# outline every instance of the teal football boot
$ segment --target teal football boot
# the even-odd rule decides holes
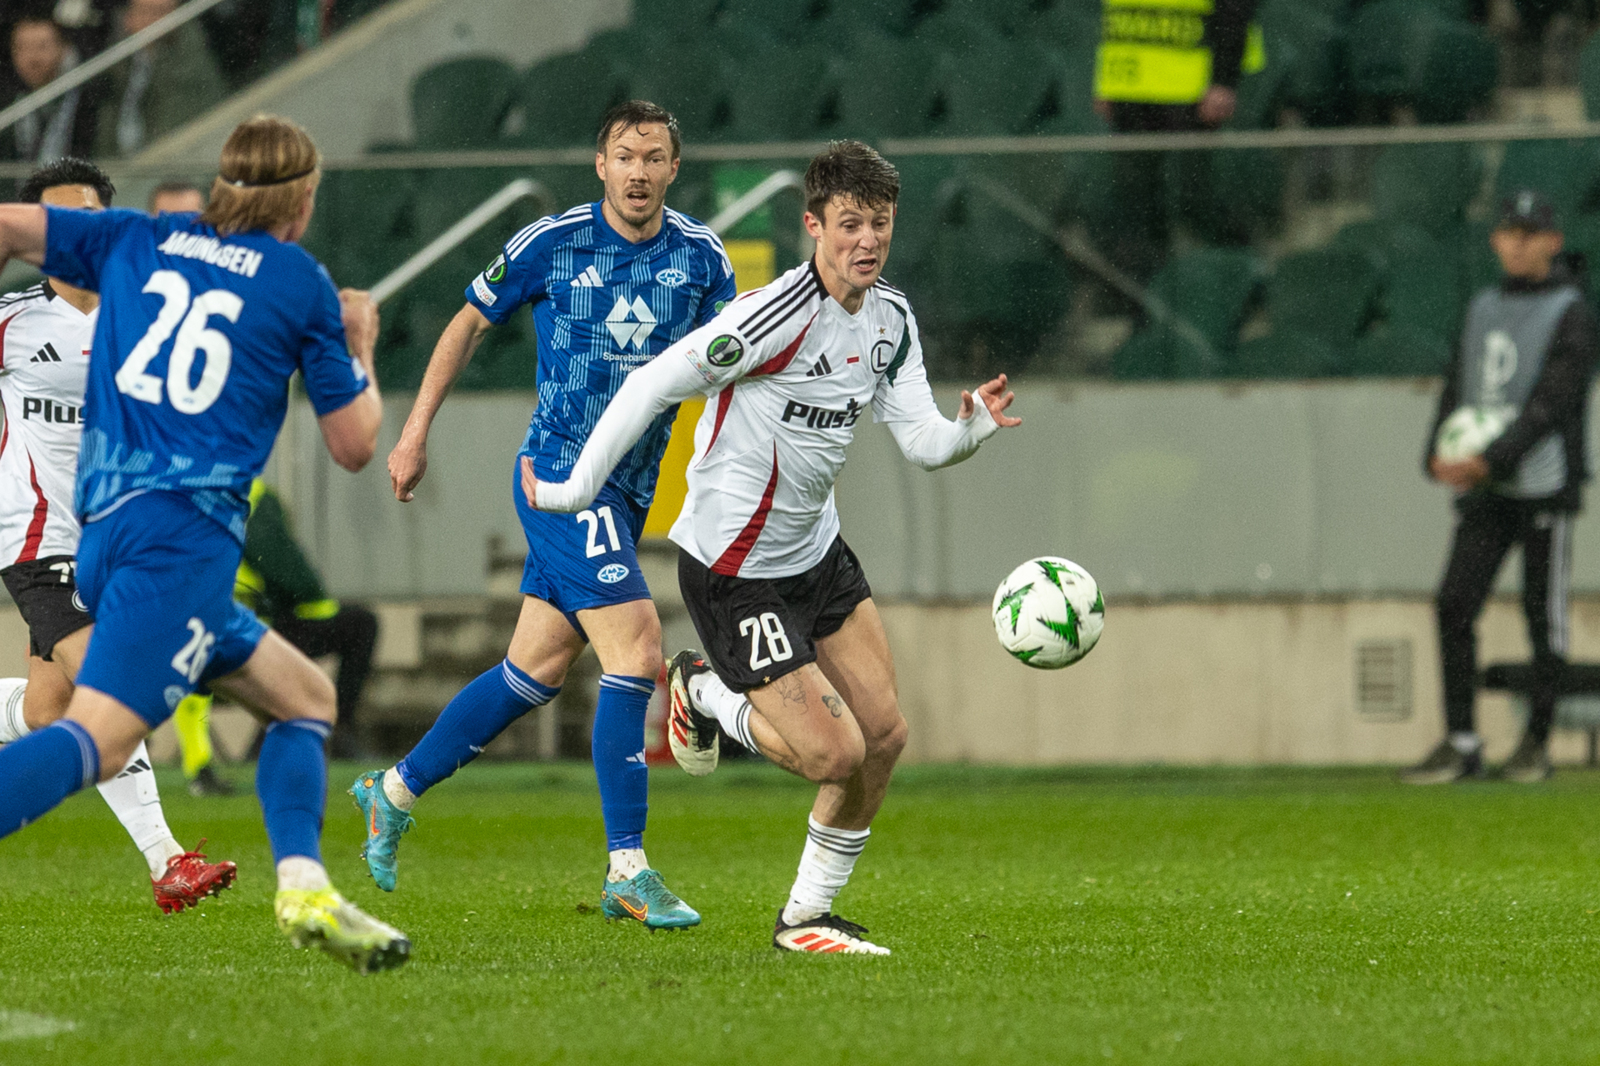
[[[358,776],[349,791],[366,820],[366,841],[361,854],[376,885],[384,891],[391,892],[395,890],[397,853],[400,837],[416,824],[411,815],[395,806],[385,793],[382,785],[384,770],[374,770]]]
[[[653,869],[645,869],[630,879],[618,882],[604,881],[602,893],[602,911],[609,920],[638,920],[651,930],[682,928],[699,925],[702,917],[665,886],[660,874]]]

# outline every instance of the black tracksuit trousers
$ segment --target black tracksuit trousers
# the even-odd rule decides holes
[[[1508,551],[1520,543],[1523,556],[1523,602],[1533,657],[1535,679],[1528,730],[1529,738],[1543,743],[1551,728],[1560,677],[1568,647],[1568,613],[1573,512],[1553,508],[1550,500],[1517,500],[1486,493],[1472,493],[1457,500],[1458,518],[1450,555],[1436,603],[1447,731],[1473,732],[1477,669],[1475,624]]]

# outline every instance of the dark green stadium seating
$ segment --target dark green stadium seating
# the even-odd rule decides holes
[[[597,35],[580,51],[558,55],[538,62],[523,75],[517,87],[517,102],[523,114],[524,130],[511,139],[512,144],[534,147],[570,147],[592,143],[601,117],[609,107],[630,97],[630,65],[642,49],[631,30],[614,30]]]
[[[1315,4],[1305,0],[1266,0],[1258,10],[1257,21],[1263,26],[1269,71],[1276,66],[1282,70],[1282,85],[1276,87],[1283,105],[1296,109],[1311,126],[1341,125],[1351,119],[1352,99],[1348,74],[1348,4]]]
[[[1361,248],[1331,247],[1289,255],[1280,260],[1268,285],[1268,313],[1275,331],[1293,331],[1320,336],[1341,345],[1359,335],[1379,312],[1382,277],[1382,260]]]
[[[1151,281],[1150,292],[1175,315],[1188,323],[1213,347],[1223,352],[1235,347],[1239,328],[1250,305],[1261,295],[1267,276],[1266,266],[1249,250],[1216,248],[1191,251],[1169,261]]]
[[[1419,227],[1382,219],[1348,224],[1336,237],[1333,245],[1360,249],[1382,260],[1383,284],[1381,297],[1382,315],[1392,325],[1405,323],[1441,337],[1455,336],[1464,306],[1465,280],[1455,245],[1439,240]]]
[[[1349,356],[1345,349],[1319,334],[1294,330],[1275,329],[1270,335],[1244,342],[1238,348],[1229,369],[1229,376],[1252,379],[1296,379],[1335,376],[1345,373],[1349,365]]]
[[[1466,206],[1477,195],[1482,179],[1482,147],[1468,144],[1414,144],[1389,146],[1383,149],[1373,167],[1371,193],[1374,212],[1381,218],[1419,225],[1441,239],[1453,239],[1462,227]]]
[[[1591,35],[1580,54],[1579,79],[1587,117],[1590,122],[1600,120],[1600,34]]]
[[[1441,374],[1448,368],[1452,350],[1451,343],[1438,333],[1417,326],[1402,324],[1389,324],[1358,339],[1350,349],[1347,371],[1356,376],[1416,376]]]
[[[411,99],[416,148],[441,151],[491,148],[499,140],[502,126],[513,101],[518,78],[515,69],[497,57],[464,57],[439,63],[423,71],[412,84]]]
[[[1225,373],[1231,364],[1231,351],[1226,358],[1219,359],[1215,349],[1197,344],[1193,336],[1166,324],[1152,323],[1137,332],[1111,356],[1111,376],[1119,380],[1171,380],[1212,377]]]
[[[1351,82],[1358,93],[1375,99],[1408,103],[1424,122],[1451,122],[1463,120],[1472,108],[1487,101],[1497,77],[1497,50],[1492,38],[1479,26],[1444,15],[1428,0],[1381,0],[1359,8],[1350,29]]]
[[[1571,220],[1581,212],[1600,205],[1600,149],[1591,140],[1517,140],[1507,143],[1504,156],[1495,180],[1496,210],[1499,200],[1520,189],[1533,188],[1544,194],[1551,202],[1563,222]]]

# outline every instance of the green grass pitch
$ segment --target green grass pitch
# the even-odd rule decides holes
[[[840,909],[894,949],[893,958],[779,956],[769,945],[771,923],[798,862],[810,790],[768,767],[729,767],[707,781],[655,773],[649,855],[707,921],[694,931],[656,934],[603,920],[595,907],[603,862],[593,776],[582,766],[475,765],[428,796],[402,849],[399,892],[380,894],[357,859],[361,821],[343,790],[358,767],[335,766],[325,842],[328,866],[345,893],[414,937],[413,962],[399,972],[359,978],[316,951],[294,952],[272,926],[270,860],[254,799],[191,801],[170,774],[162,779],[174,831],[240,863],[240,884],[195,912],[163,919],[150,901],[140,861],[96,794],[83,795],[0,846],[0,1063],[754,1063],[1595,1063],[1600,1052],[1600,776],[1570,771],[1543,788],[1495,785],[1408,790],[1378,771],[1012,771],[927,767],[902,772]]]

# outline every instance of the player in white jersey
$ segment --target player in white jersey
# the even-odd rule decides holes
[[[81,529],[73,507],[89,352],[99,311],[99,295],[48,277],[37,285],[0,298],[0,401],[6,422],[0,434],[0,576],[29,628],[29,673],[27,679],[0,679],[0,743],[8,743],[65,715],[76,673],[88,644],[93,623],[76,591],[75,564]],[[123,772],[98,787],[147,860],[156,903],[169,914],[229,887],[237,873],[233,862],[212,863],[180,846],[167,826],[145,744],[141,742]],[[36,172],[21,187],[20,200],[96,210],[109,206],[114,188],[94,165],[68,157]]]
[[[892,237],[900,177],[891,165],[864,143],[845,141],[832,143],[807,169],[805,225],[818,244],[813,260],[744,297],[629,376],[601,417],[565,483],[541,483],[525,471],[523,486],[531,504],[543,510],[576,511],[588,505],[619,458],[659,412],[699,392],[716,394],[698,424],[687,501],[669,536],[680,546],[679,583],[711,664],[681,652],[668,670],[672,695],[669,740],[680,765],[698,777],[716,768],[720,729],[785,768],[820,785],[796,882],[774,928],[774,945],[782,950],[886,954],[860,927],[831,913],[863,847],[906,739],[887,639],[860,564],[840,536],[832,490],[856,425],[867,409],[888,426],[906,457],[927,470],[963,461],[999,428],[1021,424],[1005,412],[1014,399],[1002,375],[963,397],[954,423],[940,416],[928,385],[915,320],[904,294],[879,280]]]

